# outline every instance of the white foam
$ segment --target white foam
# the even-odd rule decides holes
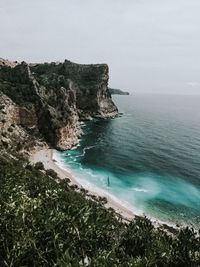
[[[78,144],[74,146],[70,149],[72,150],[76,150],[78,148]]]
[[[92,193],[94,193],[100,196],[109,198],[110,199],[114,202],[118,204],[120,206],[124,208],[128,211],[132,212],[134,215],[138,215],[139,216],[144,215],[144,211],[135,207],[128,202],[124,200],[122,200],[117,197],[113,194],[99,187],[98,187],[85,179],[76,174],[76,181],[80,184],[86,189]],[[90,174],[91,176],[91,173]]]
[[[90,149],[96,146],[93,146],[95,145],[91,146],[88,146],[83,149],[83,152],[85,152],[85,151]]]
[[[65,170],[70,173],[72,173],[71,169],[69,168],[64,160],[61,156],[57,151],[53,151],[52,155],[52,159],[55,160],[56,165],[58,165],[61,169]]]
[[[85,155],[85,151],[83,149],[83,153],[79,155],[75,156],[76,157],[83,157]]]
[[[75,177],[75,179],[79,184],[92,193],[92,192],[100,196],[108,197],[109,198],[127,210],[128,210],[134,214],[137,215],[143,215],[144,212],[134,207],[129,203],[127,201],[121,200],[112,194],[107,191],[100,188],[95,185],[94,185],[85,179],[81,176],[76,174],[74,175],[74,173],[63,159],[57,151],[55,151],[53,152],[53,156],[52,158],[56,160],[56,164],[62,169],[65,170],[70,173]],[[88,175],[91,175],[91,171],[90,172],[89,170]],[[92,174],[93,177],[97,177],[96,175]]]
[[[132,188],[131,190],[138,192],[142,192],[146,193],[150,191],[142,188]]]
[[[126,210],[131,212],[135,215],[141,216],[145,216],[148,214],[145,214],[144,210],[136,208],[134,205],[124,200],[122,200],[117,197],[113,194],[101,188],[100,188],[86,180],[83,176],[78,175],[71,170],[67,165],[67,164],[62,157],[58,152],[54,151],[52,158],[57,162],[55,162],[61,169],[65,170],[71,174],[72,174],[74,178],[79,184],[92,193],[94,193],[100,196],[109,198],[110,199]],[[160,224],[166,224],[175,228],[177,227],[174,223],[166,221],[163,221],[151,216],[146,216],[149,217],[151,221]],[[148,192],[148,190],[140,188],[133,188],[132,190],[136,191],[137,192]],[[80,169],[84,169],[81,166]]]

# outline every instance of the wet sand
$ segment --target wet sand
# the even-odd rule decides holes
[[[37,149],[31,153],[30,160],[31,163],[41,162],[44,164],[44,168],[47,169],[52,169],[57,172],[59,178],[62,179],[68,178],[70,179],[72,184],[76,185],[80,188],[85,188],[81,184],[81,183],[77,181],[76,177],[66,168],[62,168],[58,165],[56,160],[53,159],[53,154],[54,150],[52,149],[45,148],[43,149]],[[131,210],[127,209],[123,206],[116,202],[106,194],[102,194],[102,192],[98,193],[91,190],[87,188],[84,189],[88,190],[90,194],[97,196],[106,197],[108,203],[104,206],[107,208],[112,208],[125,219],[130,220],[132,220],[135,216],[135,215]]]

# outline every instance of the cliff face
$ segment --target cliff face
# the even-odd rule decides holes
[[[92,117],[106,118],[115,116],[117,113],[117,109],[112,100],[107,86],[109,77],[108,73],[109,71],[108,66],[103,64],[89,65],[82,65],[73,63],[69,61],[65,60],[65,62],[56,64],[57,63],[45,64],[33,65],[30,67],[35,76],[41,85],[47,88],[53,88],[57,90],[61,88],[65,88],[74,92],[76,108],[80,118],[86,119]]]
[[[117,108],[113,102],[107,86],[109,77],[108,74],[108,66],[103,64],[91,65],[81,65],[73,63],[67,60],[63,63],[27,64],[24,62],[20,64],[9,63],[6,61],[0,60],[0,100],[2,108],[0,110],[0,118],[1,122],[0,129],[1,134],[5,127],[10,128],[11,124],[16,125],[26,134],[27,132],[44,138],[51,145],[59,149],[68,149],[77,143],[81,133],[79,122],[81,120],[92,119],[93,117],[102,118],[108,118],[116,116],[118,112]],[[12,112],[8,111],[12,109]]]

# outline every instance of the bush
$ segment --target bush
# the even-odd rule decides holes
[[[121,238],[121,243],[119,247],[119,248],[123,247],[123,251],[124,255],[122,255],[122,257],[126,255],[128,255],[132,257],[143,256],[145,255],[145,253],[150,247],[152,243],[154,229],[152,224],[150,220],[144,217],[136,217],[136,219],[129,224],[126,231],[123,234]]]
[[[15,160],[1,154],[0,157],[0,227],[0,266],[53,266],[59,267],[66,266],[71,266],[114,267],[118,266],[123,267],[136,266],[145,267],[173,267],[200,266],[200,239],[198,234],[191,228],[182,229],[176,234],[170,235],[159,229],[155,229],[150,221],[146,218],[136,217],[131,223],[126,223],[121,220],[111,208],[109,213],[102,205],[97,202],[84,198],[82,194],[72,190],[61,180],[52,179],[48,176],[56,175],[53,170],[47,170],[48,175],[35,168],[29,168],[28,163],[23,161],[23,159]]]
[[[52,177],[53,178],[57,178],[58,176],[56,172],[52,169],[47,169],[46,172],[47,175]]]
[[[67,183],[70,183],[72,181],[68,178],[66,178],[63,180]]]
[[[34,166],[36,168],[34,169],[40,170],[44,170],[44,164],[41,162],[36,162]]]

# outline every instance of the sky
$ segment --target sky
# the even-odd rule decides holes
[[[62,61],[67,59],[77,63],[108,63],[110,71],[110,78],[109,87],[120,88],[135,93],[140,93],[200,94],[200,0],[70,0],[0,0],[0,57],[12,60],[35,62]]]

